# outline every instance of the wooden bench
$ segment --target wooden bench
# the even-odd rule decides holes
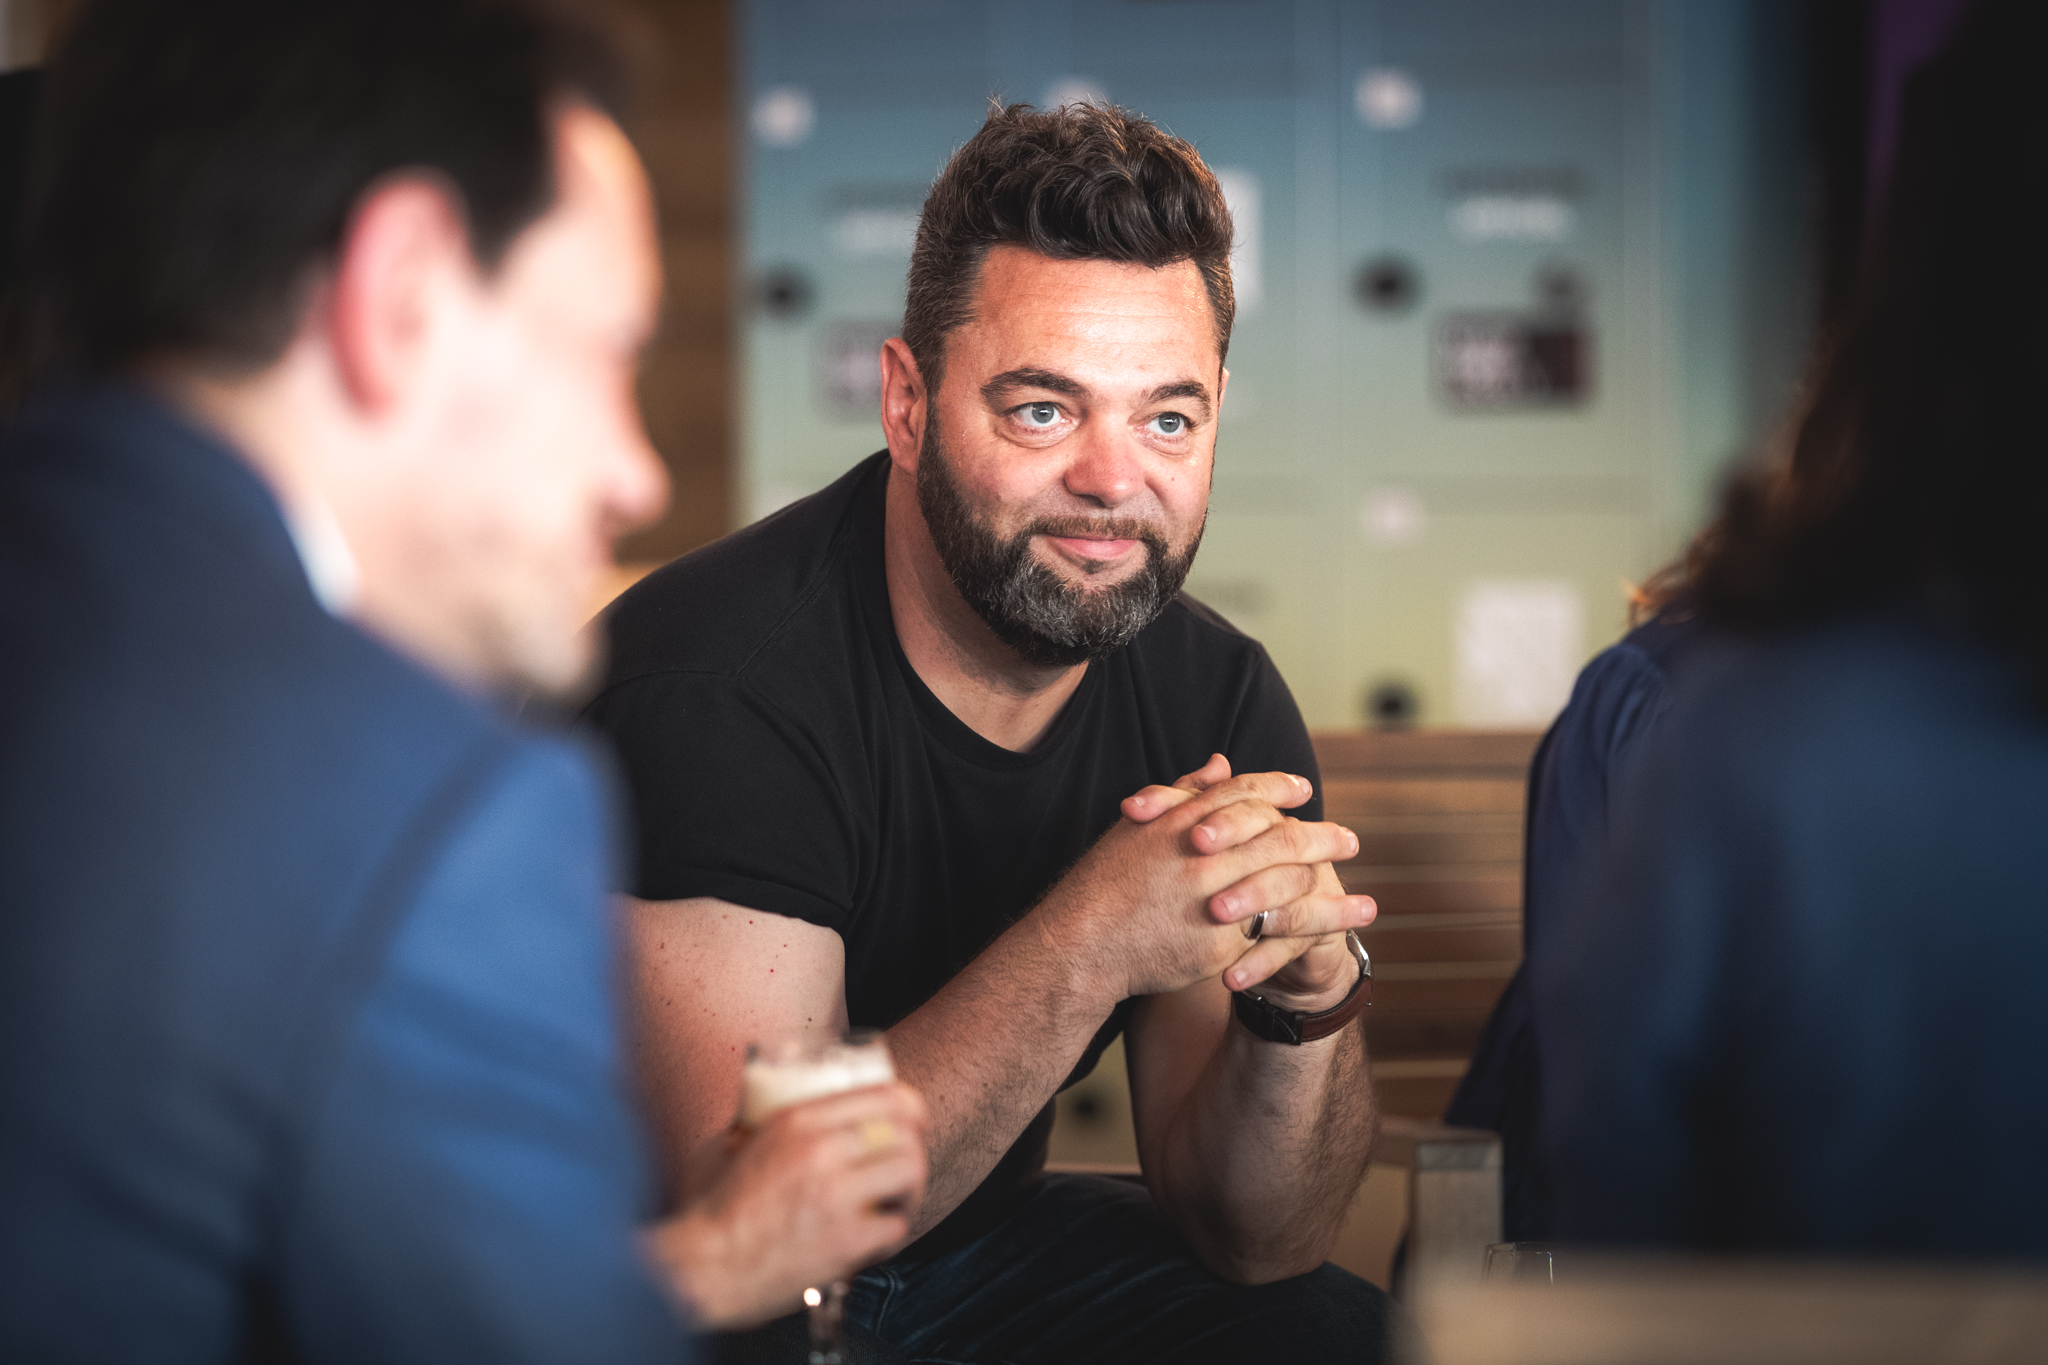
[[[1467,1065],[1483,1025],[1521,957],[1521,868],[1526,780],[1537,732],[1423,731],[1327,732],[1314,735],[1327,817],[1352,829],[1360,839],[1360,854],[1339,869],[1349,890],[1373,895],[1379,903],[1379,920],[1361,934],[1374,961],[1374,1003],[1366,1017],[1376,1085],[1385,1112],[1418,1118],[1439,1118]]]

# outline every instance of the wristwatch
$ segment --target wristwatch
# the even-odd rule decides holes
[[[1270,1042],[1297,1045],[1327,1037],[1346,1026],[1372,1002],[1372,972],[1370,958],[1355,930],[1346,932],[1345,944],[1359,965],[1360,976],[1346,997],[1332,1008],[1314,1014],[1282,1009],[1252,990],[1233,992],[1233,1011],[1236,1019],[1256,1036]]]

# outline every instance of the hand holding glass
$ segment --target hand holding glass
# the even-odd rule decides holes
[[[821,1042],[794,1041],[750,1049],[742,1074],[743,1092],[738,1126],[741,1134],[751,1134],[781,1109],[813,1099],[892,1082],[896,1078],[886,1043],[879,1031],[856,1030],[840,1040]],[[825,1286],[807,1288],[803,1296],[809,1315],[811,1343],[808,1365],[844,1365],[844,1310],[850,1282],[841,1278]],[[862,1125],[862,1141],[877,1150],[894,1145],[899,1138],[892,1125],[878,1118]],[[903,1199],[879,1200],[878,1210],[900,1213]]]

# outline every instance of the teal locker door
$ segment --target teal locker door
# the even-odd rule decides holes
[[[1580,662],[1622,626],[1622,582],[1645,571],[1646,490],[1658,450],[1644,429],[1656,347],[1636,334],[1628,294],[1655,283],[1654,261],[1632,260],[1650,224],[1632,220],[1632,181],[1648,169],[1629,155],[1640,124],[1641,41],[1621,0],[1533,5],[1489,0],[1385,0],[1341,11],[1341,80],[1348,103],[1336,138],[1340,252],[1352,286],[1337,328],[1337,441],[1324,488],[1355,511],[1343,554],[1342,636],[1353,701],[1376,681],[1412,688],[1426,723],[1541,725],[1562,701]]]
[[[950,152],[977,125],[989,90],[984,7],[951,3],[850,4],[840,0],[751,0],[742,16],[748,140],[745,238],[750,297],[744,310],[742,521],[823,486],[880,444],[875,350],[900,324],[911,234],[927,185]]]

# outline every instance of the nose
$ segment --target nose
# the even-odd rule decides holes
[[[1063,474],[1063,486],[1076,498],[1105,509],[1114,509],[1138,493],[1144,485],[1144,472],[1132,439],[1126,432],[1108,428],[1084,428],[1073,448],[1075,455]]]
[[[618,438],[613,444],[603,487],[604,512],[609,531],[614,537],[654,522],[666,508],[670,494],[670,475],[648,438],[637,404],[629,400]]]

